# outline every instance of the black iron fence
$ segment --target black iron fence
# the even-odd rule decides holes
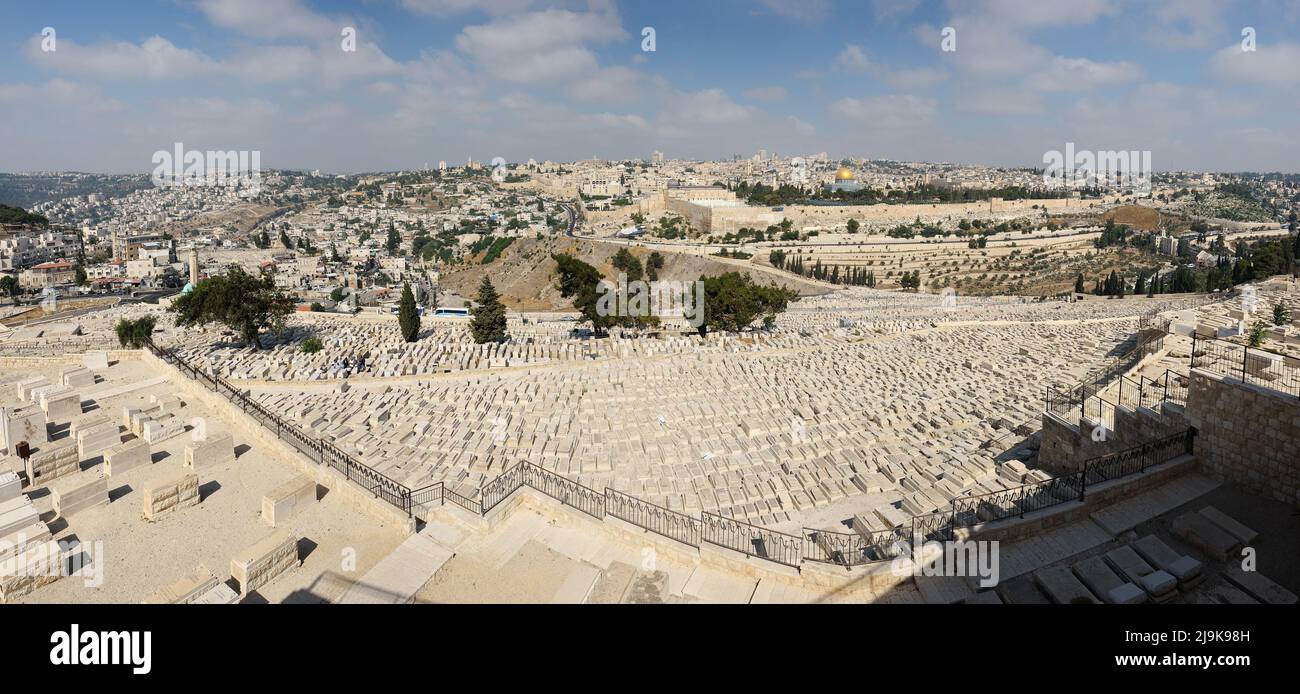
[[[1091,459],[1086,462],[1082,472],[1086,485],[1094,485],[1101,482],[1116,479],[1130,475],[1144,473],[1149,467],[1193,452],[1195,429],[1189,429],[1184,431],[1154,440],[1132,448],[1112,454]]]
[[[1191,362],[1191,367],[1239,380],[1243,383],[1265,387],[1291,396],[1300,397],[1300,363],[1283,355],[1218,339],[1194,335]]]
[[[411,515],[412,511],[412,495],[410,489],[352,457],[332,444],[310,435],[259,404],[221,378],[198,368],[170,350],[158,346],[147,339],[144,344],[148,350],[160,359],[174,366],[184,374],[230,400],[244,412],[276,434],[278,438],[290,444],[306,457],[320,464],[328,465],[378,498]]]
[[[598,519],[602,519],[606,514],[606,495],[567,478],[530,463],[522,462],[515,466],[524,468],[523,475],[524,483],[536,490],[553,498],[565,505],[571,506]]]
[[[702,516],[701,541],[705,542],[777,563],[797,567],[802,561],[802,538],[753,525],[738,520],[704,512]]]
[[[1143,359],[1159,352],[1163,349],[1164,335],[1159,335],[1140,343],[1134,338],[1134,346],[1123,354],[1108,359],[1102,364],[1089,371],[1077,385],[1067,389],[1049,388],[1045,407],[1047,411],[1062,416],[1069,414],[1073,410],[1078,410],[1082,414],[1086,414],[1085,407],[1090,401],[1118,378],[1124,378],[1124,374],[1136,367]],[[1104,406],[1094,405],[1095,409]]]
[[[607,488],[605,509],[609,515],[647,530],[694,547],[699,547],[701,542],[702,521],[691,516],[676,512],[614,490]]]
[[[1193,452],[1196,430],[1189,429],[1127,449],[1088,460],[1080,471],[989,494],[955,499],[952,503],[952,522],[955,527],[965,527],[1017,517],[1067,502],[1084,500],[1087,487],[1106,481],[1144,473],[1154,466]]]

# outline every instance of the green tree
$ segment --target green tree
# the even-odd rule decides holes
[[[1080,294],[1085,293],[1084,277],[1082,273],[1077,275],[1075,284],[1074,288],[1074,292]]]
[[[319,352],[323,349],[323,342],[317,337],[313,336],[304,340],[300,345],[300,349],[303,353],[312,354]]]
[[[611,262],[614,267],[626,275],[629,281],[639,281],[643,276],[643,267],[640,260],[626,248],[621,248],[614,256]]]
[[[765,325],[770,325],[776,315],[785,310],[793,295],[786,290],[773,285],[767,286],[756,285],[749,276],[734,272],[716,276],[700,277],[704,287],[703,306],[695,309],[704,311],[703,323],[698,328],[701,335],[706,335],[709,330],[737,332],[750,326],[755,320],[762,319]]]
[[[658,281],[658,271],[664,267],[665,261],[663,255],[657,251],[652,251],[646,263],[646,274],[651,281]]]
[[[177,315],[176,322],[179,327],[189,327],[219,322],[235,330],[250,347],[260,349],[259,333],[266,330],[281,330],[285,319],[294,309],[294,302],[276,287],[271,276],[265,273],[258,277],[249,274],[237,265],[231,265],[226,273],[201,281],[190,293],[180,296],[169,309]]]
[[[1268,326],[1264,321],[1256,321],[1250,328],[1247,337],[1248,345],[1253,348],[1258,348],[1263,344]]]
[[[396,256],[399,250],[401,241],[400,235],[395,228],[394,224],[390,222],[385,245],[386,250],[390,256]]]
[[[86,286],[88,283],[88,276],[86,270],[80,266],[76,266],[74,274],[74,281],[77,286]]]
[[[558,288],[563,298],[572,299],[574,308],[581,314],[583,321],[591,323],[594,331],[599,335],[604,334],[611,327],[618,323],[617,316],[611,315],[602,315],[598,308],[598,300],[601,294],[599,286],[604,277],[596,268],[567,254],[553,254],[552,258],[557,263]]]
[[[404,340],[409,343],[416,342],[421,323],[413,293],[408,283],[404,282],[398,309],[398,317],[400,329]]]
[[[471,332],[476,343],[481,344],[492,342],[504,342],[507,338],[507,330],[506,309],[490,280],[485,276],[480,285],[476,299],[478,306],[474,309],[471,324]]]
[[[860,227],[860,223],[855,219],[849,219],[846,226],[848,233],[855,234],[859,231]]]
[[[147,315],[133,321],[125,318],[119,320],[115,327],[115,331],[119,341],[120,346],[135,349],[140,349],[153,332],[156,324],[155,316]]]
[[[12,297],[16,296],[19,292],[19,287],[16,277],[9,275],[0,276],[0,292],[7,296]]]
[[[1286,325],[1291,319],[1291,312],[1287,305],[1278,302],[1273,309],[1273,321],[1275,325],[1280,326]]]

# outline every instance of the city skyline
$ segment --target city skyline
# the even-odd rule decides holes
[[[648,158],[653,149],[677,159],[718,160],[765,150],[787,156],[825,151],[833,157],[955,162],[1012,167],[1041,167],[1044,153],[1075,143],[1080,149],[1151,151],[1154,170],[1295,171],[1300,135],[1288,117],[1300,103],[1300,44],[1287,40],[1300,22],[1300,3],[1268,0],[1255,3],[1186,2],[1171,6],[1113,0],[1035,3],[1033,11],[999,0],[970,2],[729,0],[710,4],[523,0],[392,0],[355,6],[341,2],[202,0],[106,8],[62,4],[14,8],[0,35],[0,104],[3,171],[65,170],[147,174],[153,153],[180,143],[197,150],[260,150],[265,168],[348,172],[398,170],[503,158],[509,161]],[[355,51],[344,51],[347,27],[355,28]],[[644,51],[646,27],[654,29],[654,51]],[[1256,50],[1244,50],[1248,27]],[[956,44],[942,45],[948,26]]]

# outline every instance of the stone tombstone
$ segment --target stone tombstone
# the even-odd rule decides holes
[[[192,428],[191,435],[193,441],[199,442],[207,440],[206,420],[202,417],[194,417],[191,421]]]

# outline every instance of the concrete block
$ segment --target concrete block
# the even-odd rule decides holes
[[[188,574],[169,585],[164,587],[150,597],[143,601],[143,604],[190,604],[209,591],[217,587],[220,583],[217,577],[208,569],[201,564]]]
[[[0,537],[5,537],[29,527],[39,522],[39,513],[30,500],[25,496],[21,496],[7,501],[0,502]]]
[[[151,444],[157,444],[185,433],[185,423],[181,418],[172,416],[165,419],[146,421],[142,422],[141,433],[143,439]]]
[[[36,447],[49,441],[44,411],[38,407],[30,406],[20,408],[0,407],[0,434],[3,438],[4,448],[12,452],[18,442],[25,441],[30,445]]]
[[[76,434],[77,445],[79,457],[84,461],[101,455],[109,449],[122,443],[119,425],[112,422],[106,422],[97,426],[88,429],[84,429]]]
[[[316,502],[317,488],[315,480],[304,476],[299,476],[272,490],[262,500],[262,519],[272,527],[278,527],[292,518],[308,506]]]
[[[98,370],[107,369],[109,365],[108,356],[106,352],[102,351],[92,351],[84,353],[82,360],[82,364],[84,368],[92,370]]]
[[[54,510],[60,518],[65,518],[84,510],[109,503],[107,479],[96,470],[67,478],[51,488],[51,493]]]
[[[14,566],[21,569],[11,574],[0,574],[0,604],[24,595],[61,578],[64,568],[62,550],[57,542],[51,540],[30,545],[19,555],[14,558]]]
[[[1201,515],[1237,539],[1244,545],[1250,545],[1258,536],[1257,532],[1212,506],[1207,506],[1199,510]]]
[[[54,480],[80,471],[80,460],[76,446],[67,441],[67,445],[56,447],[46,447],[31,455],[27,460],[25,466],[29,485],[36,486],[47,484]]]
[[[152,463],[150,447],[146,441],[136,439],[128,442],[119,444],[108,449],[103,453],[104,459],[104,474],[108,476],[119,475],[129,470],[149,465]]]
[[[229,432],[203,441],[197,441],[185,447],[183,466],[188,469],[197,470],[234,461],[235,459],[233,438]]]
[[[42,397],[41,405],[47,422],[59,422],[68,421],[81,415],[82,411],[80,393],[73,391],[68,391],[56,394],[50,394]]]
[[[21,480],[17,473],[13,471],[0,472],[0,502],[3,502],[18,498],[21,494]]]
[[[1218,559],[1230,559],[1240,547],[1240,541],[1203,516],[1193,512],[1187,512],[1173,521],[1172,528],[1175,534],[1185,541],[1201,550],[1211,557]]]
[[[143,514],[146,519],[152,521],[173,511],[199,504],[201,500],[197,475],[191,473],[170,477],[153,483],[145,488],[143,496]]]
[[[280,574],[301,563],[298,557],[297,539],[284,530],[274,532],[262,540],[231,558],[231,576],[239,583],[241,594],[245,596],[272,581]]]
[[[62,370],[60,376],[60,382],[66,386],[77,388],[94,385],[95,379],[93,372],[84,367],[67,367]]]

